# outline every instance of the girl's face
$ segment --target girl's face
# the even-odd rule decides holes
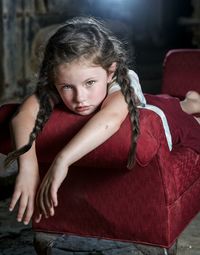
[[[65,105],[72,111],[78,114],[83,115],[88,115],[95,111],[105,98],[107,94],[107,85],[112,79],[113,73],[112,71],[108,72],[100,66],[93,65],[89,62],[77,61],[73,61],[72,63],[66,64],[62,64],[57,67],[56,72],[54,83]]]

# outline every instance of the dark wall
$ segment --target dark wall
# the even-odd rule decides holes
[[[167,51],[173,48],[189,48],[194,47],[192,44],[192,32],[191,28],[180,24],[180,17],[191,17],[193,10],[190,0],[126,0],[31,0],[27,1],[23,0],[9,0],[0,2],[0,30],[2,41],[0,45],[0,51],[5,53],[0,55],[0,92],[6,91],[15,94],[15,96],[24,96],[27,92],[27,88],[31,79],[32,81],[30,60],[32,52],[32,42],[40,30],[54,24],[62,23],[67,19],[76,16],[89,15],[103,19],[107,21],[109,27],[123,40],[129,43],[127,47],[131,49],[131,58],[134,64],[134,69],[138,72],[143,88],[145,92],[158,93],[161,85],[162,69],[162,62]],[[13,52],[11,57],[10,52]],[[8,7],[12,5],[12,8]]]

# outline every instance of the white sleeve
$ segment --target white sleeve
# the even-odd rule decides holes
[[[146,105],[146,100],[143,94],[139,80],[138,76],[137,75],[134,71],[130,70],[128,72],[129,79],[130,77],[131,84],[130,84],[133,89],[134,89],[135,93],[135,94],[138,98],[141,104],[142,105]],[[109,85],[108,90],[108,94],[111,94],[117,91],[121,90],[121,89],[120,85],[116,82],[115,81]]]
[[[110,84],[109,83],[108,90],[108,95],[120,90],[121,90],[121,89],[120,85],[116,82],[115,81],[113,82]]]
[[[128,74],[131,82],[131,87],[134,89],[135,93],[135,94],[138,98],[141,104],[142,105],[144,105],[142,106],[146,105],[146,100],[143,94],[139,80],[138,76],[133,70],[129,70]]]

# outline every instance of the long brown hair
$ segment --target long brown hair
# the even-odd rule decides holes
[[[130,80],[128,76],[128,67],[127,54],[121,42],[99,21],[93,18],[79,17],[68,21],[57,30],[53,36],[49,39],[44,52],[44,56],[42,61],[36,90],[36,94],[39,101],[40,106],[33,130],[32,130],[28,144],[8,154],[5,163],[7,165],[16,159],[22,154],[26,152],[31,148],[32,144],[48,119],[52,111],[54,106],[53,102],[55,97],[59,98],[58,92],[56,90],[54,84],[53,77],[57,66],[64,63],[69,63],[76,59],[88,59],[93,61],[93,63],[101,66],[107,71],[113,62],[117,62],[116,74],[115,72],[116,81],[120,86],[123,94],[128,105],[132,129],[132,140],[129,154],[127,167],[132,168],[135,161],[135,154],[137,139],[139,132],[137,101],[134,90],[130,85]]]

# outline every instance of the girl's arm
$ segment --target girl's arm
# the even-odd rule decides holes
[[[20,156],[18,161],[19,171],[18,175],[16,179],[15,187],[14,191],[9,208],[11,212],[14,208],[17,202],[19,202],[19,207],[18,211],[17,220],[19,221],[23,220],[26,225],[30,220],[32,216],[34,208],[34,202],[36,190],[39,183],[39,175],[38,166],[35,148],[35,141],[30,150],[24,154]],[[33,95],[28,98],[25,101],[20,107],[19,112],[11,121],[11,125],[14,138],[15,146],[17,149],[28,143],[29,136],[34,126],[39,106],[38,102],[35,95]]]
[[[47,218],[49,214],[54,216],[54,206],[57,206],[57,193],[58,189],[65,178],[68,171],[68,167],[90,152],[94,149],[99,146],[117,132],[128,113],[128,107],[120,90],[109,95],[105,100],[100,111],[95,114],[87,123],[71,140],[59,153],[56,157],[54,161],[46,175],[40,187],[37,198],[37,204],[40,210]],[[36,222],[40,221],[41,214],[36,218]]]
[[[101,110],[95,114],[93,118],[90,119],[87,123],[71,140],[61,151],[58,155],[59,159],[61,160],[63,164],[68,167],[81,158],[96,148],[108,139],[115,133],[118,131],[122,123],[126,117],[128,113],[128,108],[121,91],[116,91],[118,92],[113,93],[107,97],[103,103]]]

